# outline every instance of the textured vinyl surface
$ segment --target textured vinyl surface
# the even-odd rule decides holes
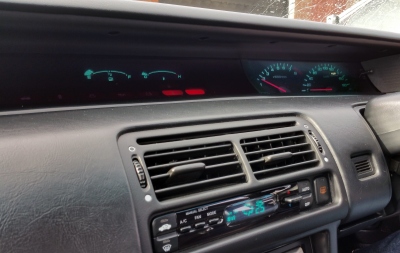
[[[96,129],[88,130],[69,129],[67,122],[77,122],[73,119],[51,117],[44,121],[36,121],[34,115],[18,123],[22,118],[18,117],[2,117],[8,126],[3,125],[1,132],[0,158],[0,252],[41,252],[137,252],[138,246],[136,226],[133,217],[132,204],[124,172],[115,143],[115,136],[106,136]],[[54,124],[62,124],[55,128],[50,127]]]
[[[353,220],[381,210],[388,202],[391,191],[388,172],[379,147],[365,123],[350,105],[371,99],[363,96],[347,96],[343,97],[315,97],[243,99],[178,103],[77,110],[4,116],[0,117],[0,252],[152,252],[148,226],[151,210],[142,199],[143,192],[130,192],[117,144],[118,135],[123,132],[170,126],[197,124],[201,122],[216,122],[290,113],[295,113],[308,119],[323,135],[324,140],[331,149],[341,173],[350,209],[346,219]],[[366,150],[371,151],[379,173],[365,181],[359,181],[351,168],[350,154]],[[299,232],[321,226],[329,213],[328,209],[324,214],[314,215],[312,220],[299,218],[292,224],[283,223],[275,229],[275,235],[288,234],[288,226]],[[193,205],[210,197],[206,194],[164,205],[152,203],[160,209],[170,209],[180,205]],[[240,240],[226,240],[232,243],[231,247],[243,249],[251,234],[241,233]],[[224,240],[218,243],[219,247],[206,247],[199,251],[218,252],[226,247]],[[279,240],[270,233],[263,233],[265,240]],[[131,195],[137,200],[133,207]]]

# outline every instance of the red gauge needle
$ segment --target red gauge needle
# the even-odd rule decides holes
[[[312,91],[331,91],[334,89],[330,88],[313,88],[315,89],[311,88],[310,91],[314,92]]]
[[[272,83],[265,80],[266,79],[262,79],[260,80],[267,84],[275,88],[284,93],[288,92],[284,89]]]

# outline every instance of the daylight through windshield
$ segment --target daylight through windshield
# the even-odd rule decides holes
[[[145,0],[143,1],[180,5],[203,8],[261,15],[278,17],[292,19],[305,20],[332,24],[373,29],[400,33],[400,0]]]

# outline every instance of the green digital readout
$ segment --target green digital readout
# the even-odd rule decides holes
[[[225,209],[224,214],[225,220],[228,225],[236,224],[257,217],[270,214],[274,212],[278,208],[278,204],[273,200],[273,195],[268,195],[261,198],[247,200],[236,203],[229,206]]]

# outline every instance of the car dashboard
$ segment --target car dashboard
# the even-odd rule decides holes
[[[397,34],[323,24],[152,3],[116,1],[111,6],[106,0],[85,1],[0,2],[0,77],[0,157],[0,252],[286,252],[300,248],[304,252],[338,252],[337,240],[385,217],[385,209],[392,196],[391,180],[384,153],[373,131],[362,115],[368,100],[396,90],[397,61],[400,50],[400,38]]]

